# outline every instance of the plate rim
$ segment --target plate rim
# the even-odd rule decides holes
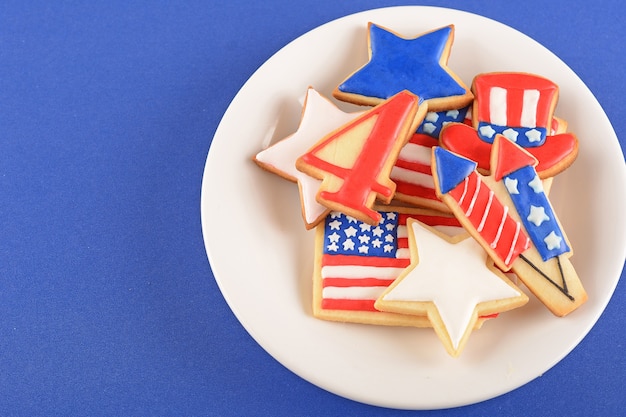
[[[569,68],[563,61],[538,42],[522,32],[505,24],[490,18],[466,11],[437,6],[428,6],[406,5],[400,6],[385,7],[362,11],[335,19],[316,27],[292,40],[276,52],[255,70],[248,80],[242,86],[232,100],[222,118],[215,132],[208,152],[202,179],[201,206],[202,230],[206,253],[215,279],[221,291],[229,306],[239,321],[256,342],[273,358],[304,379],[324,389],[329,389],[314,378],[304,376],[287,365],[270,350],[263,341],[263,337],[258,334],[257,329],[250,328],[240,316],[241,312],[233,308],[231,296],[223,285],[222,277],[215,272],[215,259],[212,258],[208,235],[205,211],[207,209],[208,199],[207,195],[208,189],[206,185],[209,171],[209,164],[215,151],[214,142],[220,133],[224,119],[252,79],[272,60],[302,38],[310,35],[314,32],[323,30],[330,25],[335,24],[349,18],[356,18],[363,15],[375,14],[382,11],[406,9],[433,10],[440,12],[454,12],[468,15],[472,18],[486,19],[509,30],[513,31],[531,41],[547,51]],[[546,372],[559,362],[573,350],[588,333],[598,320],[608,304],[619,281],[621,271],[616,271],[617,279],[612,280],[612,285],[601,306],[570,348],[559,356],[554,358],[553,362],[542,372]],[[512,388],[503,390],[499,393],[488,398],[494,398],[518,388],[539,376],[537,375]],[[329,390],[334,393],[357,401],[377,405],[390,406],[389,404],[371,403],[359,398]],[[470,404],[488,399],[484,398],[479,400],[461,404],[450,404],[440,408]],[[576,77],[585,87],[590,95],[594,96],[581,79],[570,69]],[[395,408],[431,409],[434,407],[396,407],[390,405]],[[601,110],[609,126],[610,122],[600,105]],[[622,258],[626,258],[626,249]]]

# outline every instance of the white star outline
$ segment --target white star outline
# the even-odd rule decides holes
[[[429,122],[435,123],[438,121],[439,117],[439,115],[435,112],[427,112],[426,117],[425,115],[425,120]]]
[[[519,134],[520,133],[515,130],[511,128],[504,130],[502,133],[505,137],[513,142],[517,142],[517,139]]]
[[[359,242],[363,245],[367,245],[369,243],[370,239],[370,237],[366,235],[359,235],[358,238]]]
[[[406,302],[420,306],[425,302],[434,305],[433,313],[443,322],[450,342],[455,352],[466,333],[471,332],[478,315],[477,307],[480,303],[498,300],[517,299],[517,306],[525,303],[528,299],[524,294],[513,286],[507,283],[506,278],[487,263],[487,255],[479,244],[470,237],[456,243],[435,233],[419,222],[410,219],[408,225],[410,250],[418,249],[419,262],[411,256],[411,263],[378,300],[376,305],[383,309],[396,303],[406,305]]]
[[[539,176],[535,175],[535,176],[528,184],[529,187],[532,188],[535,193],[543,193],[544,191],[542,182]]]
[[[340,230],[340,229],[342,222],[339,220],[336,219],[328,223],[330,230]]]
[[[422,127],[423,131],[427,133],[427,134],[431,134],[435,131],[437,127],[435,124],[431,123],[424,123]]]
[[[525,135],[528,139],[530,143],[538,142],[541,141],[541,133],[538,129],[533,129],[526,132]]]
[[[351,239],[346,239],[343,243],[343,250],[346,251],[350,250],[354,250],[355,246],[355,242]]]
[[[485,137],[492,138],[496,132],[491,126],[487,125],[479,128],[481,134],[485,136]]]
[[[357,233],[357,229],[352,226],[344,230],[346,237],[350,238],[351,237],[356,237]]]
[[[504,184],[510,194],[519,194],[518,185],[519,180],[508,177],[505,177],[504,182]]]
[[[551,220],[545,211],[545,207],[539,206],[530,205],[530,211],[528,217],[527,215],[527,220],[533,224],[538,227],[545,221]]]
[[[331,233],[333,234],[328,235],[328,238],[331,243],[338,243],[340,239],[340,235],[336,232]]]
[[[546,245],[548,250],[554,250],[560,248],[563,238],[559,236],[553,231],[551,231],[544,239],[544,241]]]

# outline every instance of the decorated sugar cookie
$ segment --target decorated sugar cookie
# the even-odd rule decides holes
[[[425,315],[387,313],[379,311],[373,305],[383,292],[400,274],[410,263],[407,223],[412,218],[429,225],[442,234],[448,236],[468,235],[456,218],[449,214],[429,210],[401,207],[380,206],[381,221],[375,226],[365,223],[339,212],[332,212],[316,229],[315,256],[313,280],[313,312],[316,317],[325,320],[369,324],[430,327],[430,322]],[[479,326],[489,316],[482,316],[476,325]]]
[[[340,211],[365,222],[376,225],[380,219],[380,214],[371,208],[377,199],[389,204],[395,191],[395,183],[388,177],[402,147],[422,120],[426,112],[426,105],[419,103],[418,97],[407,91],[402,91],[321,139],[308,151],[296,160],[297,169],[315,178],[322,180],[316,199],[319,203],[333,210]]]
[[[441,111],[435,111],[429,110],[426,115],[423,121],[418,128],[416,133],[420,133],[438,139],[442,128],[450,123],[464,123],[472,125],[471,106],[458,109],[449,109]]]
[[[474,130],[462,124],[450,127],[441,133],[441,146],[447,149],[477,162],[479,171],[487,174],[490,169],[489,165],[491,145],[497,135],[501,134],[516,143],[534,156],[538,162],[536,169],[541,179],[555,176],[571,165],[578,153],[578,140],[574,134],[565,132],[566,126],[563,120],[554,117],[554,111],[558,98],[558,87],[552,81],[534,74],[522,73],[488,73],[475,76],[472,86],[475,96],[472,115]]]
[[[501,269],[507,271],[511,269],[519,278],[555,315],[564,316],[577,308],[587,300],[587,295],[577,274],[569,259],[572,253],[570,244],[543,189],[542,183],[534,168],[537,162],[532,155],[499,134],[495,139],[491,154],[491,173],[488,177],[476,173],[476,163],[439,147],[433,150],[433,169],[438,196],[447,204],[458,219],[490,255]]]
[[[304,153],[320,139],[330,132],[359,116],[363,112],[345,113],[311,87],[309,88],[305,98],[300,123],[296,132],[260,152],[254,157],[254,161],[263,168],[298,184],[300,193],[303,220],[307,229],[313,228],[317,224],[327,215],[330,210],[315,200],[321,181],[297,170],[295,163],[298,157]]]
[[[448,207],[440,201],[435,192],[431,169],[431,148],[439,144],[438,140],[441,129],[448,124],[459,122],[472,123],[466,117],[468,113],[469,107],[464,108],[437,112],[429,111],[415,133],[402,149],[396,162],[391,172],[390,178],[396,183],[396,192],[394,198],[399,201],[420,207],[424,207],[447,212],[449,211]]]
[[[524,305],[528,301],[528,297],[507,279],[505,275],[495,267],[482,248],[465,234],[450,238],[415,220],[409,219],[407,223],[411,263],[383,293],[375,304],[376,308],[383,311],[420,316],[426,314],[449,354],[457,357],[462,350],[477,320],[480,315],[498,313]]]
[[[426,102],[431,111],[458,109],[466,106],[471,102],[473,95],[469,89],[463,82],[447,65],[454,37],[454,26],[450,25],[423,34],[413,39],[404,38],[388,29],[369,22],[368,33],[369,62],[348,77],[333,91],[333,95],[340,100],[363,105],[375,105],[403,90],[409,90]]]

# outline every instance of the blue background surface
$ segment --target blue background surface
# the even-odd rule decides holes
[[[184,416],[486,416],[623,415],[626,408],[626,303],[624,274],[609,305],[595,327],[572,353],[541,377],[509,394],[469,407],[428,412],[406,412],[363,405],[328,393],[291,373],[259,347],[236,320],[217,287],[204,250],[200,219],[200,194],[203,170],[211,139],[226,108],[248,77],[269,57],[293,39],[326,22],[358,11],[387,6],[413,4],[446,6],[484,15],[524,32],[554,52],[585,81],[607,113],[624,149],[626,124],[622,114],[626,81],[625,27],[620,20],[623,8],[620,0],[587,2],[528,0],[523,2],[447,1],[303,1],[273,0],[265,2],[233,0],[226,2],[1,2],[0,12],[0,415],[5,416],[142,416],[169,415]]]

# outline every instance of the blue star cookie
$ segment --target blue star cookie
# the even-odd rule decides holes
[[[413,39],[406,39],[383,27],[369,23],[368,41],[371,60],[336,87],[333,94],[337,99],[362,105],[375,105],[403,90],[408,90],[415,94],[422,100],[428,102],[429,111],[441,111],[465,107],[472,101],[473,95],[463,81],[447,67],[447,63],[454,37],[454,26],[450,25],[423,34]]]

